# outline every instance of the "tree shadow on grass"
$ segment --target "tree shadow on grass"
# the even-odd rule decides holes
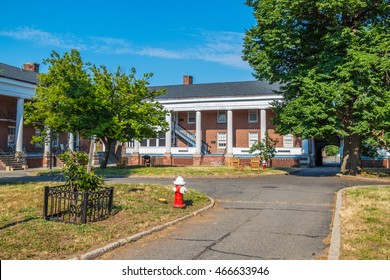
[[[2,230],[16,225],[28,222],[32,220],[41,219],[37,217],[31,217],[23,220],[13,222],[5,225],[1,227],[0,226],[0,230]]]

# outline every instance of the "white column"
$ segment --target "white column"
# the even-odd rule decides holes
[[[264,141],[266,136],[266,111],[265,109],[261,109],[260,114],[260,141]]]
[[[91,172],[92,168],[95,164],[95,155],[94,157],[96,150],[96,142],[94,138],[96,136],[93,136],[90,141],[89,154],[89,159],[87,167],[87,171],[88,173]]]
[[[22,98],[18,98],[17,103],[17,107],[16,126],[16,144],[15,149],[16,147],[16,152],[23,152],[23,135],[24,109],[24,99]]]
[[[171,140],[172,132],[172,122],[171,113],[168,113],[166,116],[166,121],[168,124],[169,129],[165,134],[165,142],[166,149],[165,153],[167,154],[171,154],[171,150],[172,138]]]
[[[227,155],[232,155],[233,153],[233,114],[232,110],[228,110],[227,113]]]
[[[199,155],[201,154],[202,138],[201,121],[201,111],[196,111],[196,154]]]
[[[52,168],[53,164],[50,151],[51,145],[51,129],[45,126],[44,128],[45,130],[46,135],[44,141],[44,148],[43,161],[43,165],[41,166],[48,168]]]
[[[50,149],[51,133],[51,129],[46,128],[46,132],[47,134],[44,141],[45,141],[44,144],[44,152],[45,154],[49,154],[50,153]]]
[[[137,153],[138,155],[140,147],[140,142],[138,140],[134,140],[134,153]]]
[[[69,135],[68,144],[68,148],[70,151],[74,151],[74,135],[73,133],[69,133],[68,137]]]

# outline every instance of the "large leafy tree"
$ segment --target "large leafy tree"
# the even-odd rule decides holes
[[[113,73],[104,66],[96,66],[89,63],[84,63],[78,51],[72,50],[62,56],[53,51],[50,57],[43,62],[49,66],[48,73],[43,73],[38,76],[39,81],[36,94],[26,106],[26,122],[40,127],[45,126],[56,132],[79,132],[83,137],[88,138],[94,137],[105,144],[105,153],[101,168],[106,168],[113,143],[117,141],[124,142],[134,139],[151,138],[156,137],[158,133],[167,129],[165,118],[166,111],[160,103],[153,101],[155,97],[165,92],[163,91],[151,91],[147,87],[151,74],[146,74],[141,78],[136,78],[136,72],[134,68],[128,74],[119,67]]]
[[[245,3],[253,8],[257,24],[247,31],[244,41],[244,59],[248,61],[255,71],[254,75],[259,79],[282,83],[283,101],[273,104],[276,115],[275,121],[278,133],[291,133],[306,138],[328,139],[338,137],[344,140],[342,173],[355,174],[360,172],[362,144],[389,148],[390,141],[390,19],[390,0],[330,0],[318,1],[296,0],[249,0]]]

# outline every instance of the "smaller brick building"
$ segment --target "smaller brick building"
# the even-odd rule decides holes
[[[186,164],[190,165],[205,164],[212,164],[217,165],[228,164],[229,160],[235,157],[242,158],[250,158],[249,149],[253,144],[265,138],[266,132],[272,138],[278,140],[276,157],[273,161],[274,166],[299,166],[302,159],[307,160],[309,144],[307,140],[303,141],[290,135],[279,135],[275,133],[275,128],[272,122],[274,116],[270,103],[276,100],[281,100],[282,96],[277,93],[280,85],[260,81],[194,84],[192,76],[184,76],[182,85],[151,87],[151,90],[166,89],[166,94],[156,98],[170,113],[165,117],[171,128],[167,133],[162,134],[156,139],[145,139],[141,142],[134,141],[126,144],[126,154],[129,158],[129,164],[139,164],[145,155],[152,156],[155,162],[159,164]]]

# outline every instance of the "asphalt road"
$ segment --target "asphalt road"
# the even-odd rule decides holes
[[[216,205],[213,209],[179,224],[103,255],[100,259],[114,259],[185,260],[202,260],[257,259],[281,260],[285,259],[304,260],[326,257],[326,249],[330,246],[325,242],[331,231],[332,211],[334,204],[335,193],[340,189],[348,186],[372,184],[368,181],[353,181],[336,177],[337,167],[304,169],[296,174],[281,176],[265,176],[254,178],[196,179],[186,178],[186,188],[193,188],[203,192],[216,200]],[[172,179],[155,179],[120,178],[108,180],[118,182],[140,182],[159,183],[165,185],[172,185]]]

